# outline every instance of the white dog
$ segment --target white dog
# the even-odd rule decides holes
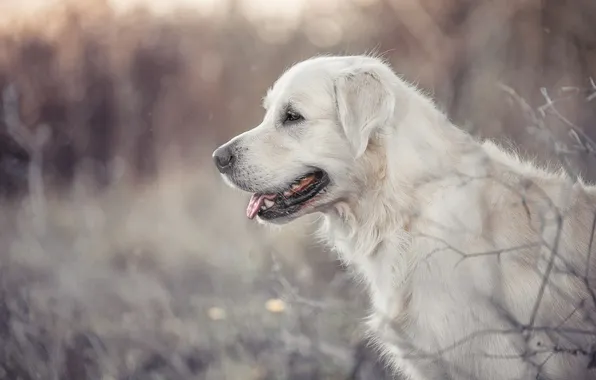
[[[398,77],[389,66],[376,57],[352,56],[344,57],[318,57],[296,64],[280,77],[264,99],[265,117],[259,126],[232,139],[213,153],[217,167],[230,185],[253,194],[246,215],[262,222],[282,224],[314,211],[322,213],[322,234],[346,264],[352,265],[366,283],[372,299],[372,315],[368,323],[372,336],[395,369],[410,379],[549,379],[572,380],[596,379],[596,316],[595,305],[596,259],[590,260],[596,212],[596,190],[563,174],[547,173],[488,142],[480,142],[455,126],[424,95]]]

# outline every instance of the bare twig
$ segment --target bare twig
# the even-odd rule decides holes
[[[3,108],[4,112],[4,122],[8,133],[29,155],[31,159],[28,169],[28,181],[32,211],[35,215],[34,221],[37,232],[41,234],[45,232],[46,216],[46,204],[43,177],[43,149],[50,137],[50,129],[45,125],[40,125],[37,129],[35,133],[31,133],[28,129],[23,126],[20,117],[19,96],[15,86],[12,83],[4,88],[2,95]]]

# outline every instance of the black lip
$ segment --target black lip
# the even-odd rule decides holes
[[[271,220],[292,215],[300,210],[304,204],[306,202],[312,199],[328,186],[330,182],[329,176],[322,170],[316,170],[300,177],[296,180],[298,181],[306,177],[313,175],[315,176],[315,182],[302,192],[290,197],[283,196],[283,192],[276,193],[275,204],[271,207],[265,210],[259,210],[257,215],[264,220]]]

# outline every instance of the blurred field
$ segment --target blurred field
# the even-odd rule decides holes
[[[596,45],[596,3],[589,0],[511,0],[498,2],[453,0],[215,1],[0,1],[0,87],[4,99],[0,108],[0,296],[0,379],[378,379],[383,368],[371,350],[362,349],[360,321],[366,314],[366,298],[332,256],[310,239],[314,218],[271,232],[244,220],[247,197],[227,189],[215,173],[210,156],[214,147],[260,122],[260,97],[286,67],[313,54],[378,52],[387,57],[401,74],[433,95],[454,121],[480,136],[514,141],[521,151],[542,161],[557,161],[560,148],[534,127],[528,109],[544,121],[559,144],[577,144],[572,128],[596,138]],[[579,151],[568,159],[589,179],[596,178],[591,152]]]

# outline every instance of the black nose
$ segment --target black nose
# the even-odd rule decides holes
[[[235,157],[230,146],[224,145],[215,150],[213,154],[213,158],[215,163],[220,173],[224,174],[229,172],[231,169],[235,160]]]

